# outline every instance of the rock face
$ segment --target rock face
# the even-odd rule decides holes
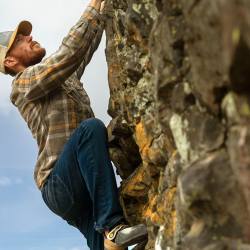
[[[111,156],[119,174],[123,179],[120,191],[122,205],[129,223],[146,223],[149,231],[149,239],[146,245],[137,246],[137,249],[145,249],[168,250],[172,249],[199,250],[250,249],[250,0],[107,0],[105,12],[107,19],[106,29],[107,43],[106,54],[109,71],[110,100],[108,112],[113,118],[108,128]]]

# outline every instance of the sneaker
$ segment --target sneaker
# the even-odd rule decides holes
[[[142,242],[146,240],[148,236],[148,235],[146,226],[144,224],[140,224],[133,226],[129,226],[124,224],[120,224],[116,226],[107,234],[104,233],[104,246],[105,250],[123,250],[127,249],[128,246],[131,246]]]

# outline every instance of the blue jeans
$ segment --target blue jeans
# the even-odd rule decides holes
[[[42,196],[45,202],[50,209],[65,220],[71,225],[79,229],[81,233],[86,237],[87,243],[91,250],[103,250],[103,231],[111,228],[124,218],[122,209],[119,202],[117,185],[114,173],[109,156],[107,140],[107,133],[105,125],[99,120],[95,118],[84,120],[70,137],[45,184],[42,189]]]

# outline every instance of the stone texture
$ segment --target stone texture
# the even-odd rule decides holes
[[[107,44],[106,51],[110,92],[110,99],[108,112],[112,118],[108,128],[111,157],[122,180],[120,191],[120,200],[128,221],[132,224],[142,222],[147,224],[149,233],[149,242],[140,244],[136,249],[148,249],[164,250],[168,249],[191,250],[250,249],[250,124],[250,32],[250,1],[244,0],[106,0],[105,14],[107,18],[106,27]]]

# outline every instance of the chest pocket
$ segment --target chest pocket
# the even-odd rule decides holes
[[[86,92],[81,85],[81,83],[77,78],[72,76],[73,77],[68,78],[62,86],[62,87],[69,97],[71,97],[76,103],[84,106],[86,105],[90,105],[90,101],[88,96]]]
[[[68,78],[62,86],[62,88],[64,91],[68,96],[76,105],[79,116],[82,119],[91,118],[89,117],[94,117],[94,114],[90,106],[90,101],[88,96],[86,92],[81,85],[81,83],[75,76]]]

